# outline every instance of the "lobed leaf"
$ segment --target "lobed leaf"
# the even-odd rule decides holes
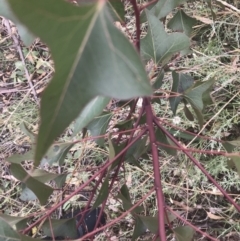
[[[190,45],[189,38],[185,34],[181,33],[177,33],[167,34],[162,23],[149,11],[145,10],[147,16],[148,24],[148,30],[147,34],[141,41],[141,54],[146,62],[151,59],[157,64],[161,62],[166,63],[172,56],[174,54],[189,47]]]
[[[189,38],[193,30],[193,26],[197,23],[197,20],[196,19],[189,16],[182,10],[180,9],[168,23],[168,27],[175,31],[181,31],[185,33]]]
[[[56,71],[52,80],[44,92],[42,97],[40,113],[41,117],[41,122],[37,142],[37,148],[35,158],[35,166],[37,166],[45,153],[53,142],[81,112],[90,100],[97,96],[105,96],[120,99],[126,99],[141,96],[150,95],[152,92],[145,69],[136,50],[126,37],[113,25],[112,20],[107,9],[105,1],[99,1],[95,4],[89,4],[76,7],[64,1],[54,0],[33,0],[29,2],[28,0],[18,0],[20,1],[9,0],[11,7],[20,20],[35,34],[41,38],[50,48],[55,65]]]
[[[177,108],[183,97],[182,96],[183,92],[190,88],[194,82],[193,78],[191,76],[173,71],[172,74],[173,81],[172,86],[171,92],[172,95],[176,95],[179,94],[179,96],[174,96],[169,98],[170,105],[174,115],[176,114]]]

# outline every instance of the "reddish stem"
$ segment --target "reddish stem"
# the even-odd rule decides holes
[[[25,234],[27,233],[34,227],[44,219],[53,213],[56,209],[60,207],[67,201],[77,194],[84,188],[92,182],[97,176],[103,172],[124,153],[139,139],[145,134],[147,130],[145,128],[145,130],[141,132],[138,136],[134,138],[132,142],[130,143],[124,148],[111,160],[107,162],[106,163],[103,167],[90,178],[89,179],[88,181],[83,184],[78,188],[70,195],[56,205],[51,209],[47,211],[46,210],[46,214],[40,218],[28,227],[29,228],[24,229],[22,233]]]
[[[141,32],[140,25],[140,13],[136,0],[129,0],[131,3],[133,7],[136,21],[136,47],[139,52],[140,52],[140,36]]]
[[[218,240],[212,237],[206,233],[197,228],[192,224],[180,216],[177,212],[173,211],[170,207],[166,206],[166,210],[167,208],[172,214],[185,223],[189,226],[193,228],[196,231],[203,235],[204,238],[204,236],[206,237],[213,241],[218,241]]]
[[[158,229],[160,240],[162,241],[166,241],[165,224],[164,220],[165,206],[164,198],[162,190],[161,179],[159,161],[158,150],[156,142],[156,137],[155,135],[153,123],[154,117],[149,99],[145,98],[144,102],[145,106],[147,122],[148,127],[151,146],[152,156],[153,161],[154,177],[155,187],[158,204],[158,211],[159,231]]]
[[[141,6],[140,5],[139,11],[142,11],[143,10],[154,3],[158,1],[159,0],[153,0],[149,2]]]
[[[143,201],[147,199],[147,197],[151,195],[151,194],[154,190],[154,188],[152,188],[145,196],[129,209],[114,220],[108,223],[104,226],[94,230],[91,232],[82,237],[83,240],[86,240],[86,238],[91,237],[98,232],[103,230],[107,228],[112,226],[112,225],[116,223],[125,217],[132,211],[137,207],[141,205]]]
[[[182,150],[189,158],[202,172],[221,192],[230,203],[240,212],[240,206],[235,202],[234,201],[226,192],[216,181],[205,169],[199,162],[199,161],[194,158],[188,151],[187,149],[183,148],[181,144],[166,130],[158,123],[158,119],[156,118],[155,118],[154,122],[163,132],[175,145],[182,149]]]

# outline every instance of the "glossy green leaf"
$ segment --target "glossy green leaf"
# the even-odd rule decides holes
[[[89,102],[96,96],[106,96],[119,99],[128,99],[133,97],[150,95],[152,92],[145,69],[136,50],[126,37],[113,25],[112,20],[106,8],[106,1],[99,1],[95,4],[89,4],[76,7],[64,1],[54,0],[33,0],[29,2],[28,0],[18,0],[20,1],[9,0],[11,7],[20,20],[43,41],[48,45],[51,51],[55,66],[56,71],[52,80],[44,92],[42,97],[40,113],[41,117],[41,122],[37,142],[37,147],[35,159],[35,166],[37,166],[45,153],[53,142],[68,126],[80,113]]]
[[[76,119],[75,121],[73,135],[75,135],[81,131],[82,131],[82,128],[86,127],[93,118],[101,114],[103,110],[109,102],[110,100],[111,99],[107,97],[97,96],[86,105],[86,106],[80,114]]]
[[[155,81],[153,85],[154,90],[155,89],[159,89],[162,85],[163,83],[164,73],[165,73],[163,69],[162,69],[157,76]]]
[[[108,191],[109,181],[109,176],[107,175],[101,187],[95,202],[92,208],[92,209],[96,208],[107,198],[109,190]]]
[[[158,218],[156,217],[146,216],[142,216],[138,215],[138,216],[143,223],[147,229],[149,229],[152,233],[157,234],[158,232]]]
[[[26,27],[21,24],[11,9],[9,5],[7,0],[0,0],[0,15],[5,17],[6,18],[10,20],[16,25],[17,29],[22,41],[24,42],[24,44],[28,46],[28,45],[32,44],[35,38],[32,34],[33,33],[30,33]]]
[[[51,165],[54,163],[58,163],[60,166],[63,165],[64,160],[66,156],[69,151],[73,146],[76,143],[72,142],[69,142],[71,143],[64,143],[56,144],[52,145],[44,157],[41,161],[40,166],[42,166],[47,163],[47,164]]]
[[[78,234],[76,226],[77,223],[75,218],[70,218],[72,219],[51,219],[51,224],[50,226],[49,220],[46,220],[43,225],[43,230],[44,234],[50,237],[52,237],[52,232],[53,231],[54,236],[57,237],[62,237],[77,238],[78,236]],[[52,229],[53,230],[51,232],[51,227]]]
[[[108,0],[108,5],[110,9],[110,13],[115,21],[117,21],[124,22],[125,12],[124,6],[122,1],[114,0]]]
[[[182,10],[180,9],[168,23],[168,27],[175,31],[180,31],[184,32],[187,36],[190,36],[193,30],[193,26],[197,23],[197,20],[196,19],[189,16]]]
[[[103,114],[95,118],[91,121],[87,127],[88,130],[90,130],[92,136],[98,136],[106,134],[106,130],[107,130],[110,119],[111,121],[112,113],[103,113]],[[95,139],[96,143],[100,146],[103,146],[104,144],[104,138],[102,137]]]
[[[190,43],[189,38],[185,34],[181,33],[177,33],[167,34],[162,23],[152,14],[147,10],[145,10],[147,15],[148,23],[148,30],[147,34],[141,41],[141,54],[144,60],[147,61],[151,59],[157,64],[161,62],[165,63],[176,53],[189,47]]]
[[[172,74],[173,82],[172,84],[171,95],[174,95],[174,96],[169,98],[170,105],[174,115],[176,114],[177,108],[183,97],[182,96],[183,92],[189,88],[191,87],[194,82],[193,78],[191,76],[173,71]],[[179,93],[179,96],[175,96],[176,95],[178,95]]]
[[[21,241],[21,239],[17,232],[2,218],[0,216],[0,240],[3,241]]]
[[[42,206],[43,205],[44,205],[51,194],[52,194],[53,190],[51,187],[44,184],[40,182],[28,174],[23,168],[20,164],[12,163],[10,169],[13,176],[23,183],[31,190],[32,190],[39,200]]]
[[[144,234],[147,229],[143,222],[142,221],[138,216],[136,216],[135,221],[134,232],[133,230],[132,241],[138,240],[136,239],[143,234]]]
[[[204,126],[203,125],[203,114],[202,112],[205,106],[206,106],[206,102],[204,102],[204,99],[211,99],[210,94],[213,83],[214,85],[215,80],[213,79],[210,80],[205,82],[199,82],[195,83],[192,87],[185,91],[183,98],[190,103],[192,107],[195,112],[196,116],[197,116],[200,127]]]
[[[180,227],[174,228],[173,231],[177,240],[178,241],[192,241],[195,233],[194,229],[189,226],[182,226]]]
[[[171,146],[171,145],[175,146],[166,136],[160,129],[157,129],[156,133],[155,131],[156,136],[156,140],[160,143],[162,143],[166,145]],[[171,155],[175,156],[177,153],[176,149],[170,147],[164,146],[159,145],[159,148],[165,151],[170,155]]]

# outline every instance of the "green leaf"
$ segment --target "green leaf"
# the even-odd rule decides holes
[[[97,207],[107,198],[109,190],[108,191],[109,181],[109,176],[107,175],[101,187],[95,202],[92,208],[93,209]]]
[[[205,82],[201,82],[195,83],[192,87],[185,91],[184,96],[183,96],[185,100],[187,100],[191,105],[197,116],[200,127],[204,126],[203,125],[203,114],[202,112],[203,110],[206,105],[206,101],[203,101],[212,97],[210,97],[211,88],[215,81],[216,80],[212,79],[210,80]]]
[[[16,227],[17,231],[18,230],[22,229],[26,227],[28,218],[24,217],[20,217],[7,215],[2,213],[0,213],[0,218],[4,219],[8,224],[14,228]]]
[[[124,142],[120,144],[119,144],[112,142],[114,148],[115,154],[116,156],[119,152],[123,151],[122,150],[126,145],[126,143]],[[120,157],[116,159],[113,163],[109,169],[109,170],[113,170],[119,163],[122,158],[123,157]]]
[[[136,217],[135,222],[134,233],[133,231],[132,241],[138,240],[136,239],[143,234],[144,234],[147,229],[141,219],[137,216]]]
[[[58,163],[60,167],[62,165],[63,165],[64,160],[66,156],[69,151],[73,146],[76,143],[72,142],[69,142],[71,143],[65,143],[55,144],[52,146],[50,148],[44,157],[41,161],[40,166],[42,166],[47,163],[47,164],[51,165],[54,163]]]
[[[54,180],[58,188],[60,188],[64,185],[68,174],[61,174],[57,176]]]
[[[118,192],[117,198],[121,199],[123,204],[123,208],[126,210],[130,209],[133,205],[131,201],[131,200],[128,188],[126,184],[124,184],[121,188],[119,194]],[[139,213],[144,209],[140,206],[137,206],[139,207],[134,208],[131,213],[133,214],[135,213]]]
[[[14,230],[4,219],[0,217],[0,233],[1,241],[21,241],[21,239],[17,232],[15,231]]]
[[[157,18],[160,19],[164,17],[169,13],[175,8],[181,4],[187,1],[185,0],[160,0],[162,1],[158,1],[152,10],[154,10],[154,13]]]
[[[106,134],[106,131],[108,127],[109,121],[111,120],[112,114],[113,113],[103,113],[102,115],[95,118],[91,121],[87,127],[88,130],[90,130],[92,136],[98,136]],[[100,138],[95,139],[96,143],[100,146],[104,146],[104,137],[100,137]]]
[[[146,145],[147,140],[147,136],[146,136],[143,138],[138,140],[128,149],[125,157],[125,161],[133,164],[137,166],[141,169],[142,169],[141,165],[139,164],[138,160],[142,155],[146,153],[148,149],[148,145]]]
[[[78,234],[76,226],[77,222],[75,218],[70,218],[72,219],[51,219],[51,224],[50,226],[49,220],[46,220],[43,225],[43,230],[44,234],[50,237],[52,237],[52,235],[51,228],[55,237],[61,237],[78,238]]]
[[[40,111],[41,121],[37,142],[37,148],[35,158],[35,166],[37,166],[45,153],[53,142],[81,112],[86,105],[96,96],[106,96],[119,99],[127,99],[139,96],[151,95],[152,91],[145,69],[137,52],[133,46],[125,36],[114,25],[106,7],[106,1],[99,1],[95,4],[91,4],[83,5],[78,8],[64,1],[54,0],[34,0],[30,1],[26,0],[9,0],[12,9],[22,22],[44,42],[48,45],[51,51],[55,66],[56,71],[52,80],[42,95],[41,107]]]
[[[133,120],[131,119],[126,119],[128,120],[124,120],[117,123],[114,127],[115,128],[119,128],[119,130],[123,130],[130,129],[133,125]]]
[[[48,172],[44,170],[40,169],[35,169],[31,172],[31,176],[37,180],[43,183],[49,182],[49,181],[54,179],[59,176],[59,174],[51,173]]]
[[[138,215],[138,216],[143,223],[147,229],[149,229],[152,233],[157,234],[158,232],[158,219],[157,217],[143,216]]]
[[[175,136],[173,137],[180,138],[191,141],[194,137],[195,139],[196,134],[193,133],[191,134],[179,131],[179,130],[170,129],[169,132],[173,135]],[[194,140],[196,141],[194,142],[199,141],[202,139],[198,137]]]
[[[169,225],[169,223],[170,223],[176,219],[177,217],[169,211],[166,211],[167,217],[167,219],[165,214],[164,216],[164,220],[165,224]],[[176,211],[177,213],[178,214],[180,215],[185,212],[182,211]]]
[[[116,21],[124,22],[125,12],[123,2],[116,0],[108,0],[109,11],[111,15],[115,22]]]
[[[231,160],[234,164],[234,166],[235,166],[238,173],[240,176],[240,157],[238,156],[233,156],[232,155]]]
[[[185,116],[186,116],[188,120],[193,121],[194,121],[194,117],[192,113],[190,111],[186,104],[184,104],[184,110]]]
[[[42,206],[43,205],[44,205],[51,194],[52,194],[53,190],[52,188],[40,182],[34,178],[29,175],[23,168],[20,164],[12,163],[10,169],[13,176],[23,183],[31,190],[32,190],[39,200]]]
[[[148,30],[147,34],[141,41],[141,54],[146,62],[151,59],[157,64],[161,62],[165,63],[176,53],[189,47],[190,43],[189,38],[185,34],[181,33],[176,33],[168,34],[165,32],[163,24],[152,14],[147,10],[145,10],[147,15],[148,23]]]
[[[36,140],[36,135],[28,128],[24,122],[20,124],[20,128],[24,134],[25,134],[30,137],[31,141],[34,143]]]
[[[23,201],[29,202],[27,201],[33,201],[37,199],[37,197],[32,190],[30,190],[23,182],[22,187],[22,189],[21,194],[19,198]]]
[[[34,158],[34,154],[35,150],[34,148],[24,154],[22,155],[23,154],[19,154],[13,155],[11,156],[6,159],[8,162],[13,163],[19,164],[23,161],[30,160],[32,161]]]
[[[180,94],[180,96],[174,96],[169,98],[170,105],[174,115],[176,114],[177,108],[182,99],[183,98],[181,94],[186,90],[191,87],[194,82],[193,78],[191,76],[173,71],[172,74],[173,81],[172,85],[171,94],[173,95]]]
[[[162,85],[163,83],[164,73],[165,73],[163,69],[159,72],[159,73],[153,85],[154,90],[155,89],[159,89]]]
[[[109,147],[109,158],[110,160],[114,158],[116,154],[115,153],[115,149],[111,139],[110,140],[110,135],[108,139]]]
[[[232,152],[233,152],[236,147],[237,146],[233,144],[237,144],[236,143],[234,140],[232,144],[232,141],[228,141],[230,142],[222,142],[222,144],[226,151],[231,153]],[[240,145],[240,142],[239,143]]]
[[[187,1],[185,0],[159,0],[161,1],[157,1],[157,3],[153,5],[149,5],[151,6],[148,8],[151,13],[152,14],[158,18],[158,19],[162,19],[164,17],[169,13],[175,8],[181,4]],[[142,20],[143,22],[145,19],[143,13]]]
[[[34,41],[35,37],[29,32],[27,28],[20,23],[15,15],[9,6],[9,4],[7,0],[0,0],[0,15],[3,16],[8,19],[12,21],[16,26],[19,34],[21,38],[25,45],[30,45]]]
[[[156,139],[159,143],[163,143],[163,144],[171,146],[175,146],[166,136],[160,129],[157,129],[156,134],[155,132],[156,138]],[[164,146],[159,145],[161,150],[162,149],[164,150],[170,155],[175,156],[177,153],[176,149],[170,147]]]
[[[180,9],[168,23],[168,27],[175,31],[181,31],[185,33],[186,35],[190,37],[191,34],[193,29],[192,28],[197,22],[197,20],[196,19],[189,16],[182,10]]]
[[[182,226],[180,227],[174,228],[173,231],[176,237],[177,241],[192,241],[193,239],[193,237],[195,233],[194,229],[189,226]]]
[[[111,99],[107,97],[97,96],[86,105],[86,106],[80,114],[76,119],[75,121],[73,135],[75,135],[81,131],[82,129],[82,128],[86,127],[93,118],[101,114],[103,110],[109,102],[110,100]]]
[[[42,239],[33,238],[25,235],[19,234],[21,238],[21,241],[42,241]]]

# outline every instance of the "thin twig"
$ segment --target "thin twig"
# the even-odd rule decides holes
[[[216,0],[216,1],[229,8],[233,10],[234,11],[235,11],[240,14],[240,10],[232,5],[224,1],[220,0]]]
[[[4,22],[8,30],[9,35],[11,36],[13,40],[19,55],[24,67],[26,77],[29,85],[31,89],[35,99],[36,102],[39,106],[39,100],[38,100],[36,91],[31,81],[31,76],[29,74],[28,70],[27,70],[25,61],[23,53],[21,48],[20,43],[18,39],[14,33],[12,33],[12,32],[9,21],[6,18]]]
[[[159,0],[153,0],[139,7],[139,11],[141,11],[148,7],[149,6],[157,2]]]
[[[144,200],[146,200],[148,196],[150,196],[154,190],[154,188],[152,188],[145,196],[129,209],[114,220],[108,223],[104,226],[94,230],[91,232],[82,237],[84,239],[78,239],[81,240],[86,240],[86,238],[91,237],[98,232],[99,232],[107,228],[108,227],[110,227],[118,221],[119,221],[128,215],[129,215],[129,213],[137,207],[141,205],[139,204],[142,204]]]
[[[46,211],[45,215],[44,215],[25,229],[24,229],[22,233],[25,234],[27,233],[40,222],[48,216],[52,214],[55,210],[61,206],[67,201],[77,194],[78,193],[84,188],[92,182],[97,176],[103,172],[114,162],[134,144],[137,140],[141,138],[143,134],[145,134],[147,130],[145,128],[145,130],[141,132],[138,136],[134,138],[132,142],[120,151],[114,158],[110,160],[97,172],[86,182],[79,187],[71,194],[63,200],[56,205],[51,209],[47,211]]]
[[[185,223],[189,226],[193,228],[193,229],[201,234],[206,237],[213,241],[218,241],[218,240],[212,237],[206,233],[197,228],[195,227],[197,226],[195,226],[180,216],[177,212],[173,211],[170,207],[166,206],[166,210],[167,208],[172,214]]]
[[[222,193],[227,200],[240,212],[240,207],[227,193],[218,183],[205,169],[200,163],[200,162],[191,155],[188,150],[181,145],[165,128],[164,129],[160,123],[159,125],[159,122],[157,118],[155,118],[154,122],[162,131],[176,146],[180,147],[185,154],[185,155],[189,157],[189,158],[202,172]]]

